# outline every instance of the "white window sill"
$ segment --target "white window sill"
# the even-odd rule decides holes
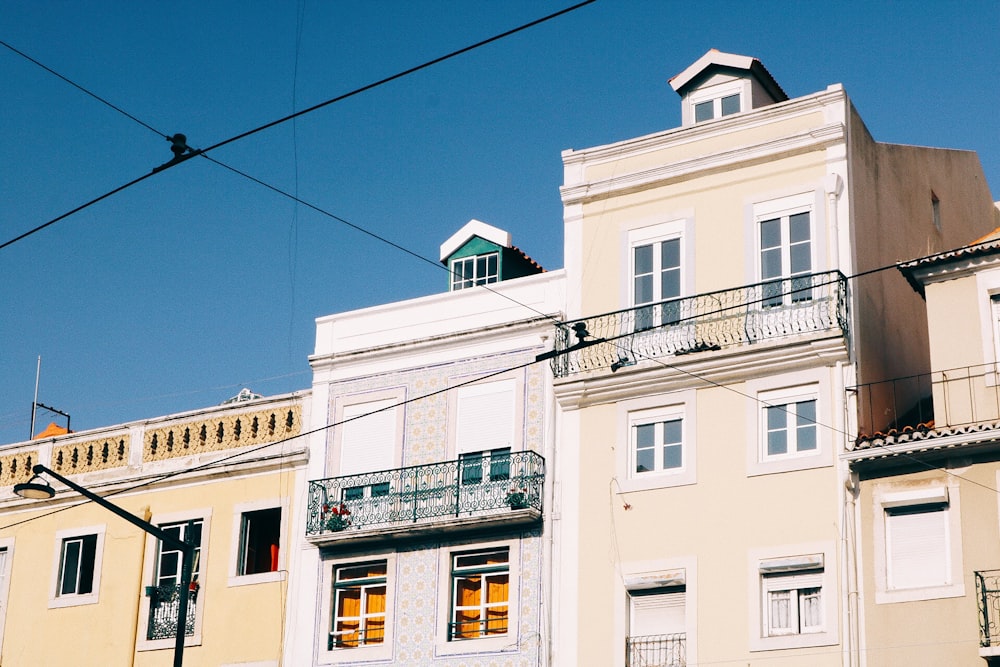
[[[696,477],[693,471],[683,471],[679,472],[651,472],[642,474],[619,481],[620,492],[627,493],[632,492],[691,485],[696,484]]]
[[[97,593],[81,595],[66,595],[50,599],[47,607],[51,609],[96,604],[100,601]]]
[[[779,457],[773,457],[749,463],[747,472],[747,476],[753,476],[798,471],[832,466],[833,462],[828,454],[821,450],[815,453],[786,455]]]
[[[889,604],[893,603],[961,597],[965,596],[965,589],[964,582],[950,585],[905,589],[883,590],[876,590],[875,600],[876,604]]]
[[[286,572],[280,571],[269,572],[247,575],[229,577],[227,583],[227,587],[234,587],[283,581],[286,577]]]
[[[517,651],[517,639],[510,634],[506,635],[457,640],[443,643],[438,643],[435,648],[435,654],[439,656],[445,656],[469,654],[499,653],[505,650],[512,651]]]
[[[357,664],[361,662],[389,661],[393,659],[392,651],[392,645],[388,643],[320,651],[319,664],[340,664],[344,663]],[[326,640],[324,636],[321,640],[324,644]]]
[[[764,637],[757,638],[751,642],[750,651],[764,651],[797,648],[818,647],[834,645],[838,644],[837,634],[833,632],[818,632]]]

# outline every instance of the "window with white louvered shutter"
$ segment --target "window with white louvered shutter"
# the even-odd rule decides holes
[[[515,380],[511,379],[460,387],[456,393],[456,433],[455,437],[456,449],[459,454],[506,448],[521,449],[515,441],[515,401],[516,389]]]
[[[661,592],[633,592],[629,594],[630,600],[629,637],[639,637],[683,633],[685,632],[685,590],[672,590],[668,592],[661,589]]]
[[[916,588],[949,585],[951,572],[948,527],[948,505],[939,503],[886,509],[886,550],[888,589]]]
[[[339,475],[350,475],[387,470],[395,468],[395,457],[397,418],[398,407],[389,407],[399,403],[398,399],[393,398],[384,400],[348,405],[343,408],[341,432],[341,451]],[[366,415],[356,419],[360,415]]]

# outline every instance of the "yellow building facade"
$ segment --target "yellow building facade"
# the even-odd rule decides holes
[[[189,588],[184,665],[279,665],[284,628],[289,532],[307,453],[301,442],[304,396],[297,394],[273,398],[254,398],[200,411],[4,446],[0,460],[0,483],[5,487],[0,505],[0,616],[3,623],[2,664],[147,665],[173,665],[179,595],[180,555],[121,518],[53,481],[57,494],[50,500],[22,499],[12,493],[13,485],[28,481],[32,464],[41,464],[108,499],[134,515],[195,546],[194,576]]]

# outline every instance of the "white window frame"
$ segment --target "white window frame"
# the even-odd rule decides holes
[[[498,652],[517,644],[519,640],[520,575],[520,559],[521,539],[516,539],[455,544],[439,549],[438,572],[443,573],[438,579],[438,607],[437,629],[435,643],[435,655],[451,655],[478,654]],[[454,640],[449,641],[449,624],[452,620],[453,610],[452,603],[453,599],[452,560],[455,555],[505,548],[508,549],[508,628],[506,634]]]
[[[788,395],[785,391],[778,395],[769,393],[758,397],[761,402],[761,431],[759,439],[761,449],[760,456],[762,461],[771,461],[794,457],[812,456],[819,446],[819,429],[820,429],[818,397],[814,387],[802,387],[803,393],[798,395]],[[812,403],[815,417],[806,417],[807,422],[805,426],[814,430],[815,447],[811,448],[799,448],[799,405]],[[769,453],[769,437],[772,432],[770,418],[773,413],[784,417],[782,430],[786,436],[786,453]]]
[[[202,521],[202,537],[200,549],[198,585],[198,600],[195,611],[195,622],[193,635],[185,637],[184,646],[198,646],[202,644],[202,631],[204,612],[204,598],[210,582],[208,562],[211,528],[212,508],[201,508],[193,510],[155,514],[148,521],[157,526],[168,525],[197,520]],[[175,638],[151,640],[146,639],[150,607],[150,598],[143,594],[137,621],[136,651],[174,649]],[[147,534],[144,555],[142,579],[144,587],[155,585],[159,557],[158,540],[153,536]]]
[[[722,110],[721,99],[736,95],[740,95],[740,110],[736,113],[741,113],[750,109],[750,89],[745,79],[738,79],[728,82],[709,86],[694,91],[688,95],[687,102],[690,125],[700,124],[729,117],[737,114],[730,114],[722,117]],[[696,107],[705,102],[713,102],[713,115],[711,119],[696,121]]]
[[[500,251],[494,251],[452,259],[450,263],[451,277],[451,291],[458,291],[478,286],[499,283],[500,263]],[[471,278],[465,278],[464,274],[458,273],[458,265],[466,263],[470,261],[473,269]],[[482,276],[478,275],[479,263],[481,259],[486,261],[486,273]],[[489,261],[491,257],[495,258],[496,273],[489,273]]]
[[[956,482],[943,480],[930,480],[916,485],[903,482],[879,484],[873,490],[873,501],[874,565],[876,586],[875,603],[879,604],[959,597],[965,595],[962,561],[962,542],[959,486]],[[893,575],[891,571],[892,539],[890,523],[892,514],[908,508],[918,511],[922,506],[936,511],[943,506],[944,517],[944,564],[947,582],[941,585],[932,585],[901,588],[893,586]]]
[[[823,188],[796,188],[757,196],[746,203],[744,213],[745,237],[754,241],[745,245],[746,269],[746,284],[755,284],[764,282],[761,260],[761,222],[777,218],[786,218],[791,215],[808,211],[810,215],[810,275],[826,272],[826,234],[821,232],[825,227],[825,197]],[[782,279],[787,280],[790,267],[783,259]],[[783,255],[787,255],[788,250],[783,248]]]
[[[825,626],[825,619],[821,618],[817,625],[805,625],[802,620],[806,591],[819,590],[820,608],[820,616],[823,616],[822,602],[829,593],[822,590],[822,569],[814,572],[806,570],[780,574],[762,574],[762,617],[764,621],[764,632],[767,637],[798,635],[822,632]],[[772,603],[774,594],[787,594],[789,605],[789,627],[776,627],[772,613]]]
[[[0,650],[3,646],[6,615],[9,601],[9,592],[14,552],[15,539],[11,537],[0,538],[0,552],[5,553],[5,557],[0,562]]]
[[[389,661],[393,660],[394,628],[397,617],[395,599],[397,575],[397,555],[395,551],[387,550],[371,550],[360,556],[336,558],[322,561],[322,607],[319,616],[320,625],[317,630],[318,656],[320,664],[355,663],[372,661]],[[346,566],[374,563],[382,561],[386,562],[386,605],[385,634],[382,643],[354,647],[328,648],[328,638],[333,626],[335,603],[334,585],[337,570]]]
[[[106,524],[66,529],[58,531],[55,536],[55,551],[53,572],[50,585],[48,608],[57,608],[98,603],[103,559]],[[94,567],[91,593],[81,594],[75,593],[61,594],[61,578],[63,566],[63,552],[65,541],[85,537],[90,535],[96,536]]]
[[[696,408],[696,389],[623,401],[617,403],[618,441],[620,445],[615,448],[617,477],[621,494],[644,490],[687,485],[696,483],[697,459],[696,433],[697,429]],[[682,466],[678,469],[658,470],[635,474],[634,428],[637,424],[682,419]]]
[[[834,465],[834,438],[831,426],[836,423],[833,417],[833,402],[831,394],[833,367],[823,367],[773,376],[760,380],[751,380],[746,383],[746,393],[756,397],[757,401],[747,401],[747,476],[795,471]],[[767,431],[766,408],[810,399],[816,399],[816,449],[771,456],[767,456],[766,435]]]
[[[284,580],[287,575],[288,527],[290,517],[288,498],[273,498],[241,503],[234,506],[232,528],[232,536],[227,583],[228,587],[258,584]],[[241,561],[245,555],[241,553],[243,542],[243,514],[268,509],[280,509],[278,556],[277,571],[239,575]]]
[[[817,542],[750,549],[747,572],[749,609],[750,652],[835,645],[839,642],[838,631],[838,600],[837,574],[839,569],[835,542]],[[770,592],[777,590],[797,590],[801,588],[820,588],[822,626],[812,626],[807,631],[783,632],[770,627],[769,616]]]

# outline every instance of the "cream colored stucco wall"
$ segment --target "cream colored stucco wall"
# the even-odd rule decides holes
[[[623,276],[628,275],[627,230],[689,217],[694,219],[695,253],[695,283],[687,293],[696,294],[731,288],[755,282],[755,267],[747,267],[747,247],[755,247],[755,239],[746,237],[754,228],[745,224],[748,208],[753,202],[821,189],[826,171],[825,151],[820,150],[732,170],[706,174],[697,179],[685,180],[584,204],[582,275],[582,311],[587,315],[627,308],[627,288]],[[822,271],[830,266],[826,257],[815,270]],[[630,161],[620,167],[624,170],[633,169]],[[818,234],[825,234],[825,227],[818,225]],[[820,219],[824,219],[824,211],[816,211]],[[823,239],[817,239],[823,248],[827,247]]]
[[[927,316],[930,342],[931,368],[936,371],[979,365],[991,360],[984,358],[983,324],[980,310],[986,295],[979,292],[975,275],[968,275],[960,278],[929,284],[925,286]]]
[[[978,612],[974,571],[1000,568],[1000,528],[996,488],[1000,463],[995,462],[974,464],[956,458],[944,469],[871,479],[861,482],[858,505],[862,540],[861,560],[863,585],[865,652],[868,667],[895,667],[899,665],[985,665],[978,653]],[[873,491],[877,484],[889,484],[901,489],[911,485],[918,486],[933,482],[943,485],[958,484],[960,497],[962,561],[960,566],[965,595],[957,597],[879,604],[875,602],[876,581],[874,571],[879,553],[875,544],[874,523],[879,515],[873,508]]]
[[[39,517],[27,524],[0,531],[0,537],[15,538],[1,664],[70,665],[101,667],[112,665],[164,666],[172,664],[173,649],[133,652],[133,645],[144,636],[147,618],[136,615],[150,577],[150,563],[143,563],[148,538],[141,530],[90,502],[45,517],[41,502],[38,510],[4,513],[4,523]],[[281,650],[285,581],[229,587],[229,572],[238,548],[234,543],[233,525],[235,506],[257,500],[291,499],[294,481],[294,471],[225,478],[116,496],[113,502],[141,517],[210,508],[210,533],[203,537],[205,548],[198,602],[204,609],[201,645],[185,649],[184,665],[212,667],[239,662],[278,660]],[[106,524],[98,604],[54,609],[47,608],[58,559],[55,534],[57,530]],[[292,504],[282,518],[289,528]]]
[[[838,476],[835,466],[772,475],[748,476],[746,462],[748,442],[746,385],[737,382],[730,389],[716,387],[697,390],[697,484],[620,494],[610,471],[615,470],[617,449],[627,446],[626,435],[617,430],[617,406],[609,403],[580,410],[581,456],[579,502],[580,525],[580,563],[577,589],[579,618],[578,651],[591,665],[619,665],[623,644],[608,633],[624,610],[624,593],[620,579],[623,569],[636,562],[689,559],[697,564],[697,580],[688,572],[688,605],[697,605],[696,638],[689,635],[688,656],[697,653],[697,664],[787,665],[796,656],[809,656],[810,665],[840,665],[840,649],[833,647],[760,652],[749,651],[751,606],[759,604],[747,575],[751,550],[792,544],[837,543],[839,519],[836,499]],[[840,571],[836,561],[825,566]],[[839,617],[828,621],[837,629]]]

